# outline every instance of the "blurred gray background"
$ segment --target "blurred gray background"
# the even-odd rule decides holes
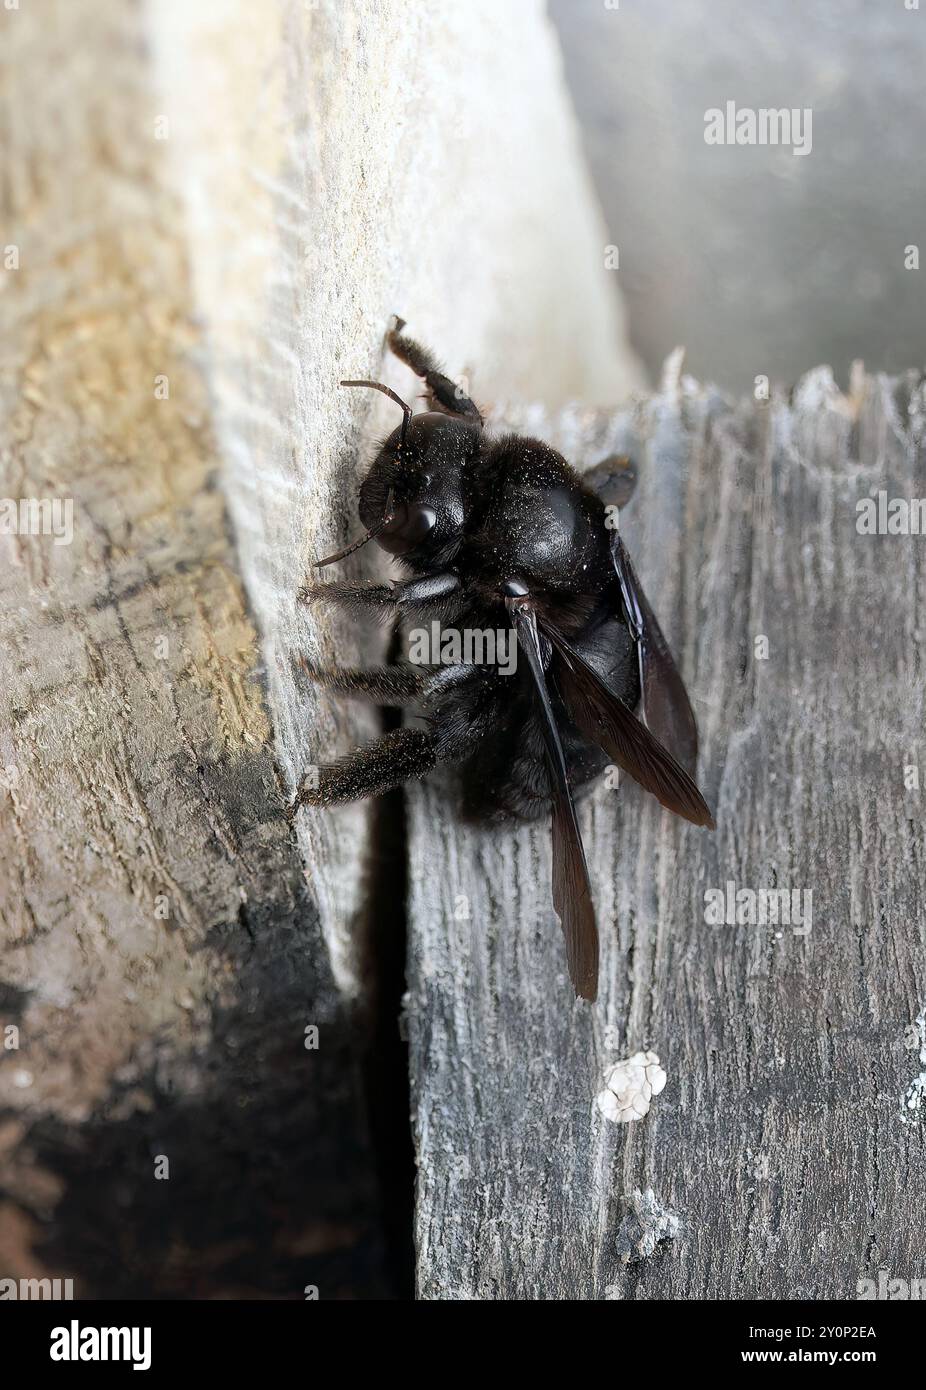
[[[863,358],[869,370],[896,370],[926,362],[926,194],[926,0],[913,10],[902,0],[624,0],[613,10],[602,0],[550,0],[591,169],[620,266],[615,272],[629,312],[631,340],[654,377],[672,346],[687,346],[686,369],[731,390],[750,389],[757,373],[787,385],[813,365],[829,362],[844,385],[852,359]],[[812,151],[803,158],[780,146],[710,146],[704,141],[705,111],[733,99],[739,107],[812,108]],[[904,269],[904,247],[918,245],[923,269]]]

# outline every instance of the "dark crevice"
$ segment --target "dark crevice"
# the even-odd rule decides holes
[[[408,832],[404,791],[399,788],[376,799],[373,805],[369,878],[369,965],[372,982],[369,1042],[363,1073],[372,1144],[381,1196],[386,1277],[396,1299],[414,1299],[415,1273],[413,1234],[415,1165],[410,1123],[411,1103],[407,1045],[400,1028],[403,997],[406,989]],[[383,710],[383,732],[398,728],[402,722],[399,710]]]

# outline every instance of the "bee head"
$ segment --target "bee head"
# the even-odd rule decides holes
[[[463,476],[466,463],[478,443],[478,430],[469,424],[437,411],[409,418],[384,441],[360,489],[359,510],[364,525],[375,529],[375,540],[384,549],[419,569],[448,563],[454,557],[462,541],[464,516]]]
[[[478,446],[479,429],[471,423],[437,411],[417,415],[388,388],[373,382],[342,382],[343,385],[368,385],[383,392],[403,408],[403,422],[383,441],[359,490],[359,513],[367,534],[349,547],[317,563],[321,566],[343,558],[373,538],[383,549],[420,571],[435,570],[451,561],[462,543],[464,515],[463,475],[466,463]]]

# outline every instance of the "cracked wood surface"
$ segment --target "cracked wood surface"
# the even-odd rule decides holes
[[[138,7],[115,0],[92,6],[60,4],[4,14],[3,239],[20,247],[20,269],[3,271],[0,399],[3,494],[13,498],[73,498],[73,543],[57,545],[50,536],[2,536],[3,787],[0,791],[0,1024],[18,1029],[18,1047],[0,1049],[0,1269],[6,1278],[52,1273],[75,1279],[75,1297],[302,1296],[306,1283],[318,1283],[329,1297],[383,1288],[374,1170],[366,1134],[357,1057],[364,1030],[331,973],[314,887],[305,880],[265,707],[260,651],[232,548],[197,348],[180,208],[163,183]],[[319,1051],[306,1050],[304,1029],[321,1026]],[[170,1181],[154,1180],[157,1156],[169,1159]],[[101,56],[108,55],[112,81],[100,82]]]
[[[4,605],[3,816],[0,1023],[19,1030],[20,1049],[0,1051],[0,1274],[73,1276],[77,1294],[298,1297],[311,1281],[325,1298],[383,1290],[382,1246],[409,1245],[407,1207],[375,1190],[406,1137],[406,1094],[381,1057],[401,1050],[392,1013],[376,1010],[371,919],[384,936],[401,912],[400,863],[383,885],[389,808],[352,807],[286,824],[282,808],[309,762],[376,732],[376,715],[316,692],[295,667],[299,652],[348,663],[360,654],[353,623],[311,617],[294,601],[312,558],[356,521],[354,495],[370,403],[337,391],[339,375],[379,371],[388,316],[399,308],[457,369],[474,363],[499,392],[533,389],[552,404],[584,390],[595,400],[620,398],[642,378],[622,338],[621,306],[601,255],[607,236],[590,195],[543,0],[518,7],[406,7],[400,23],[385,0],[317,7],[279,0],[255,7],[224,0],[53,0],[3,15],[2,242],[20,247],[21,269],[0,274],[3,492],[74,497],[74,544],[5,536]],[[322,1026],[318,1054],[302,1047],[306,1024]],[[156,1155],[171,1159],[171,1183],[153,1181]],[[397,1180],[410,1196],[410,1155]]]
[[[924,916],[921,791],[905,789],[905,768],[921,763],[923,715],[922,605],[926,575],[922,537],[858,535],[855,501],[885,488],[891,498],[923,495],[926,393],[917,373],[893,381],[857,375],[846,398],[823,368],[804,378],[789,400],[734,405],[670,371],[659,395],[618,417],[510,412],[504,424],[548,438],[581,466],[623,449],[640,459],[642,479],[622,523],[643,582],[679,658],[701,727],[700,783],[717,814],[713,836],[674,820],[627,779],[616,793],[599,784],[580,812],[602,935],[601,993],[595,1007],[573,1001],[550,897],[548,830],[463,832],[454,820],[450,786],[428,786],[411,794],[411,972],[408,1008],[418,1166],[417,1228],[419,1295],[441,1299],[854,1298],[859,1278],[921,1273],[920,1213],[926,1191],[923,1095]],[[812,890],[812,930],[706,923],[704,890],[733,881],[738,887]],[[644,1121],[617,1128],[593,1106],[608,1064],[645,1047],[658,1052],[669,1079]],[[627,1223],[649,1187],[654,1211],[678,1217],[679,1229],[644,1259],[625,1260]]]

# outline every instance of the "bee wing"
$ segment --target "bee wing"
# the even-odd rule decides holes
[[[568,780],[565,756],[547,685],[535,615],[530,611],[514,608],[512,612],[520,646],[527,660],[542,710],[542,727],[552,785],[552,866],[553,902],[564,932],[569,973],[577,995],[593,1002],[597,995],[599,944],[586,860]]]
[[[602,748],[614,761],[668,809],[693,823],[713,829],[715,825],[711,812],[693,779],[656,737],[606,685],[598,674],[554,628],[543,630],[557,653],[556,681],[572,720],[585,736]]]
[[[611,538],[611,554],[620,585],[625,612],[637,645],[643,713],[647,725],[659,741],[690,774],[694,772],[697,760],[698,740],[696,721],[686,690],[660,626],[642,588],[629,555],[618,532],[614,531]]]

